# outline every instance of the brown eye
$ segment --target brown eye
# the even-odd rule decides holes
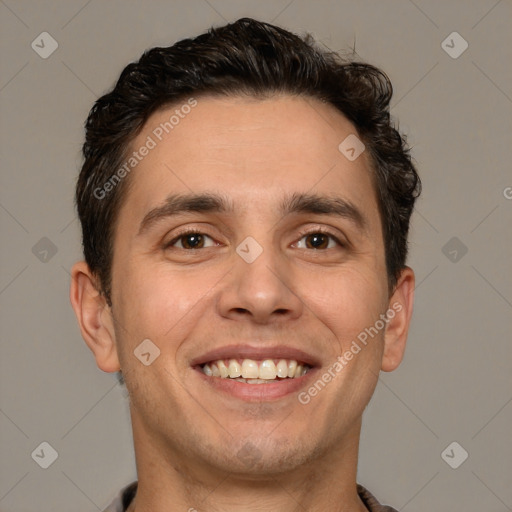
[[[342,246],[342,245],[337,238],[330,234],[316,231],[304,234],[297,244],[297,248],[316,249],[314,250],[323,249],[329,249],[337,246]]]
[[[318,249],[322,249],[327,248],[329,242],[329,238],[327,235],[320,233],[315,233],[306,236],[306,246],[309,248]]]
[[[213,241],[209,236],[201,233],[195,232],[188,232],[180,235],[169,243],[166,247],[175,247],[186,250],[206,248],[205,244],[207,239]],[[210,244],[209,247],[213,245],[214,244]]]

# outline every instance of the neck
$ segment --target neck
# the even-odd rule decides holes
[[[323,453],[309,457],[303,464],[281,473],[265,474],[242,474],[223,470],[210,464],[205,460],[195,461],[178,447],[170,447],[155,441],[155,437],[145,433],[143,424],[132,416],[138,477],[138,486],[136,498],[127,512],[167,512],[171,510],[225,512],[258,512],[278,510],[282,512],[368,512],[357,493],[356,479],[358,447],[361,422],[357,422],[336,448],[331,447]]]

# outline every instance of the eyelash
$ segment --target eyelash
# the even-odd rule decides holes
[[[310,230],[304,231],[300,231],[299,234],[300,236],[299,241],[306,236],[316,234],[320,234],[325,235],[329,237],[333,240],[341,247],[346,247],[346,244],[341,242],[335,235],[325,228],[320,227]],[[164,245],[164,249],[169,249],[177,242],[182,238],[188,235],[204,235],[213,240],[213,237],[205,233],[198,230],[191,229],[187,229],[179,233],[170,241]],[[177,248],[187,251],[191,251],[195,249]],[[328,249],[318,249],[324,251]]]

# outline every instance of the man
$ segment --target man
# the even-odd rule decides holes
[[[125,68],[113,90],[96,101],[86,124],[85,159],[77,185],[76,200],[82,226],[85,261],[73,266],[70,297],[84,338],[103,372],[121,372],[129,393],[138,482],[127,487],[107,511],[152,512],[187,511],[390,511],[355,481],[362,414],[375,389],[380,370],[394,371],[403,357],[413,304],[414,274],[405,264],[409,219],[421,185],[404,140],[391,124],[388,110],[392,89],[386,75],[370,65],[348,62],[318,49],[313,42],[271,25],[246,18],[167,48],[154,48]]]

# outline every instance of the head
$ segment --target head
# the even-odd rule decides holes
[[[394,370],[402,359],[411,315],[414,275],[406,265],[409,220],[421,185],[403,136],[394,127],[388,110],[393,87],[381,70],[319,49],[309,37],[302,38],[278,27],[246,18],[167,48],[153,48],[124,69],[113,90],[97,100],[87,119],[83,163],[76,190],[76,203],[82,227],[85,261],[74,266],[71,297],[83,334],[101,370],[122,371],[130,393],[134,430],[143,444],[148,438],[175,459],[187,452],[205,465],[250,471],[236,454],[250,443],[253,471],[276,472],[295,467],[330,450],[357,431],[361,415],[373,392],[379,370]],[[231,358],[265,359],[266,349],[271,359],[296,359],[310,366],[308,387],[269,397],[237,397],[206,382],[202,369],[205,362]],[[349,137],[356,149],[357,159],[349,158],[343,143]],[[319,378],[330,382],[320,390],[309,392]],[[138,352],[150,353],[148,366],[135,356]]]

